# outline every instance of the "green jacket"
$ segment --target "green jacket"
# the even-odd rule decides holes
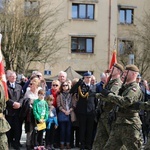
[[[48,109],[48,105],[46,101],[45,100],[41,100],[37,99],[38,100],[34,100],[33,106],[33,110],[34,118],[39,121],[40,119],[44,119],[46,121],[48,118],[49,110]]]

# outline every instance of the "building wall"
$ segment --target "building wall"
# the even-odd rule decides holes
[[[64,27],[59,36],[64,36],[66,39],[65,44],[65,48],[58,52],[58,57],[57,55],[58,60],[56,61],[55,65],[48,64],[44,64],[40,67],[42,72],[45,70],[51,70],[51,76],[44,76],[47,78],[57,75],[59,71],[64,70],[70,65],[74,70],[79,71],[87,71],[89,70],[93,72],[99,82],[99,76],[101,72],[108,68],[109,60],[110,60],[113,49],[118,47],[113,43],[115,43],[115,39],[120,38],[130,38],[130,34],[129,30],[133,28],[138,26],[137,20],[135,20],[134,24],[130,26],[131,25],[119,25],[119,16],[118,5],[135,6],[134,18],[142,18],[144,10],[149,9],[150,5],[149,6],[150,0],[132,0],[128,1],[120,0],[54,0],[53,2],[55,6],[61,3],[63,8],[59,19],[67,22]],[[84,35],[88,36],[92,35],[94,38],[94,54],[80,53],[71,53],[71,35]],[[95,19],[93,20],[76,19],[72,19],[72,3],[78,3],[95,4]],[[39,64],[35,63],[34,66],[37,69],[39,69]],[[109,18],[110,20],[110,34],[109,31]],[[109,35],[110,37],[110,45],[109,42]],[[110,10],[110,16],[108,15]]]
[[[59,60],[56,64],[52,66],[48,65],[44,65],[46,70],[51,70],[51,76],[55,76],[60,70],[64,70],[69,66],[71,66],[74,70],[79,71],[89,71],[87,70],[93,71],[93,72],[96,77],[98,81],[100,73],[107,69],[108,65],[108,36],[110,36],[110,53],[109,51],[110,57],[114,46],[114,40],[117,35],[117,1],[113,0],[109,6],[109,1],[103,0],[64,0],[63,3],[64,10],[62,13],[60,20],[65,19],[67,22],[64,29],[63,28],[62,34],[67,40],[66,48],[61,50],[58,55]],[[78,35],[93,36],[94,38],[94,52],[93,54],[81,53],[71,53],[71,36],[75,36],[73,35]],[[93,4],[95,5],[95,19],[93,20],[76,19],[72,19],[72,3],[76,3]],[[108,33],[109,23],[109,10],[111,6],[110,34]],[[61,1],[55,0],[56,4],[57,4]]]

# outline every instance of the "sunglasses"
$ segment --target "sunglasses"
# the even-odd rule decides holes
[[[53,84],[52,86],[59,86],[57,84]]]
[[[69,85],[62,85],[64,87]]]

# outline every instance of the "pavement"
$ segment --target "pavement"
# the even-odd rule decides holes
[[[21,141],[20,141],[22,145],[23,146],[19,149],[23,150],[26,150],[26,135],[24,127],[24,126],[23,124],[22,130],[22,134]],[[79,150],[79,148],[73,148],[70,150]],[[8,149],[11,150],[15,150],[12,148]],[[54,149],[57,150],[61,150],[59,149]]]
[[[24,125],[22,128],[22,132],[21,143],[23,147],[19,148],[22,150],[26,150],[26,136],[24,128]],[[79,148],[73,148],[70,150],[79,150]],[[141,150],[144,150],[144,145],[143,143],[142,148]],[[10,149],[8,150],[15,150],[12,148]],[[54,149],[57,150],[61,150],[59,149]]]

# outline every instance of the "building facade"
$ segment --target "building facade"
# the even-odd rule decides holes
[[[92,71],[96,77],[99,82],[99,74],[108,68],[111,57],[112,52],[115,48],[118,54],[123,56],[126,49],[123,47],[125,47],[129,50],[133,48],[134,44],[130,31],[138,27],[138,19],[142,18],[145,10],[146,12],[150,7],[150,0],[132,0],[128,1],[120,0],[54,0],[53,3],[56,6],[61,4],[63,8],[59,19],[67,21],[64,27],[59,36],[65,37],[65,48],[62,48],[57,54],[58,60],[52,65],[48,63],[42,64],[37,63],[31,66],[32,70],[40,70],[41,72],[45,73],[45,78],[49,78],[58,74],[59,71],[64,70],[70,66],[77,72],[82,73],[85,71]],[[131,51],[127,57],[129,63],[134,63],[134,56]],[[41,67],[39,69],[39,64]]]

